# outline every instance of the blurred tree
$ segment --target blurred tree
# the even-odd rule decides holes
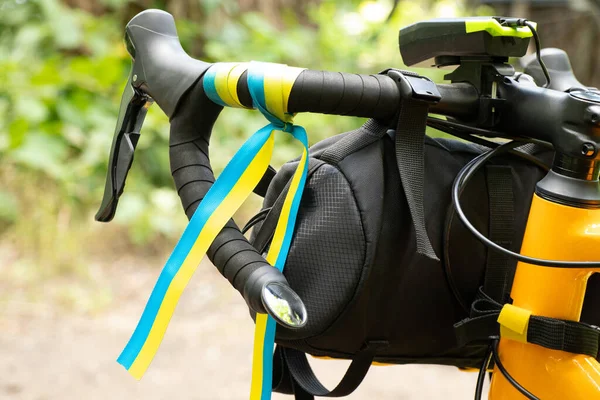
[[[66,5],[72,8],[77,8],[85,11],[94,15],[99,16],[105,13],[107,9],[105,6],[104,2],[96,0],[65,0]]]

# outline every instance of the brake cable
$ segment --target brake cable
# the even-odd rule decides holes
[[[474,400],[481,400],[482,398],[484,381],[485,379],[485,373],[487,370],[493,356],[494,347],[492,343],[490,343],[482,364],[479,371],[478,376],[476,387],[475,395]]]
[[[461,124],[433,117],[428,117],[428,126],[459,138],[487,148],[492,149],[499,147],[502,143],[487,140],[468,132],[468,128],[472,128]],[[444,270],[446,278],[455,298],[465,313],[469,314],[470,308],[457,286],[452,274],[451,267],[449,241],[445,239],[443,248]],[[545,172],[549,171],[551,167],[541,159],[531,154],[515,149],[508,152],[510,154],[533,164],[537,166]],[[455,209],[451,203],[449,208],[444,226],[444,238],[448,238],[456,213]],[[485,134],[489,137],[493,132],[478,128],[473,128],[478,134]],[[540,141],[534,142],[544,148],[554,149],[549,143]]]
[[[534,39],[535,44],[536,48],[536,58],[545,76],[546,82],[542,87],[547,88],[550,86],[551,80],[549,73],[544,62],[541,57],[541,46],[539,36],[536,29],[536,26],[526,19],[520,18],[505,18],[500,24],[513,27],[517,26],[526,27],[530,30]]]
[[[482,400],[483,388],[485,377],[485,373],[488,368],[490,362],[493,360],[498,369],[506,380],[517,390],[524,396],[530,400],[541,400],[531,393],[514,379],[506,369],[499,356],[498,345],[499,347],[499,342],[498,338],[494,338],[489,346],[479,371],[476,386],[476,390],[474,400]]]
[[[532,23],[524,19],[524,23],[523,25],[528,27],[532,33],[535,42],[536,48],[536,58],[543,72],[547,82],[543,86],[544,88],[548,88],[550,86],[551,80],[549,73],[544,62],[541,57],[541,46],[538,34],[536,29]]]
[[[488,160],[497,155],[514,149],[520,146],[524,143],[531,143],[527,139],[522,139],[505,143],[487,152],[480,155],[469,162],[459,173],[456,177],[452,187],[452,204],[458,214],[461,221],[475,236],[479,240],[485,245],[493,250],[497,251],[526,263],[551,267],[560,267],[564,268],[575,267],[595,267],[600,266],[600,262],[576,262],[547,260],[524,256],[518,253],[513,252],[491,241],[478,231],[468,220],[461,207],[459,198],[463,191],[466,185],[474,175]],[[531,400],[538,400],[540,399],[526,389],[511,376],[502,363],[499,356],[498,345],[498,339],[494,338],[491,345],[491,354],[495,364],[502,375],[510,384],[524,396]],[[489,360],[489,352],[486,356],[479,372],[476,388],[475,400],[481,399],[484,378]]]
[[[534,395],[517,382],[509,373],[504,366],[500,359],[498,350],[499,340],[495,338],[492,342],[492,354],[494,362],[498,369],[502,374],[504,378],[524,396],[531,400],[541,400]]]
[[[487,130],[468,126],[434,117],[428,117],[427,125],[431,127],[467,141],[492,149],[497,147],[503,144],[485,139],[474,135],[497,136],[501,136],[502,134]],[[533,155],[517,150],[509,150],[510,154],[521,158],[531,162],[547,172],[552,168],[549,165]],[[546,142],[539,140],[531,140],[532,143],[550,150],[554,149],[552,145]]]
[[[509,250],[497,244],[486,237],[473,226],[466,216],[460,204],[460,197],[465,187],[479,169],[491,158],[497,155],[508,151],[527,143],[532,143],[527,139],[517,139],[501,145],[475,158],[464,167],[460,171],[456,177],[452,187],[452,203],[461,221],[474,236],[486,246],[493,250],[516,259],[522,262],[535,265],[558,268],[600,268],[600,262],[594,261],[567,261],[542,259],[523,255]]]

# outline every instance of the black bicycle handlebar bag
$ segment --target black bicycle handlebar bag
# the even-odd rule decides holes
[[[469,316],[469,308],[484,280],[487,265],[503,256],[492,253],[470,233],[454,215],[451,206],[451,187],[458,172],[472,159],[487,149],[481,146],[456,140],[425,137],[424,155],[425,163],[424,205],[426,229],[438,260],[418,255],[415,232],[397,166],[393,130],[373,119],[359,129],[324,140],[311,147],[308,175],[299,210],[291,247],[283,273],[291,286],[305,302],[309,321],[302,329],[291,329],[277,325],[276,340],[280,351],[287,349],[318,356],[352,359],[369,347],[374,361],[397,364],[414,363],[437,364],[480,368],[488,343],[458,347],[453,325]],[[478,172],[461,196],[461,203],[468,217],[477,229],[511,250],[519,251],[536,182],[545,176],[544,170],[528,161],[507,154],[494,158]],[[253,227],[252,240],[255,247],[263,253],[268,249],[288,186],[297,164],[297,160],[285,164],[272,179],[264,199],[266,219]],[[553,155],[552,151],[536,149],[532,154],[550,164]],[[499,260],[510,263],[513,273],[517,262],[510,260]],[[289,393],[290,388],[274,388]],[[512,275],[505,280],[512,282]]]

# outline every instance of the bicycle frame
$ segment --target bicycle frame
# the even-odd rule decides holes
[[[600,390],[600,363],[593,357],[548,349],[532,344],[505,339],[501,339],[499,348],[501,361],[512,376],[524,387],[536,396],[545,400],[598,398]],[[522,254],[543,258],[565,260],[597,260],[600,244],[600,209],[577,208],[556,203],[534,196],[522,246]],[[518,263],[511,295],[515,305],[526,309],[537,315],[579,321],[589,277],[600,269],[582,269],[550,268]],[[525,398],[499,372],[496,367],[493,374],[489,398],[493,400],[508,400]]]

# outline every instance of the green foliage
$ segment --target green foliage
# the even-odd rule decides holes
[[[107,12],[100,17],[67,7],[58,0],[0,0],[0,157],[2,168],[0,191],[0,234],[8,229],[25,234],[35,229],[58,233],[39,224],[54,224],[61,210],[68,210],[71,227],[61,232],[81,245],[81,253],[86,251],[90,239],[72,226],[92,226],[92,215],[102,199],[107,162],[123,85],[128,75],[130,61],[122,42],[123,18],[128,2],[104,1]],[[308,7],[308,21],[300,22],[295,12],[283,10],[275,22],[256,12],[240,12],[237,1],[201,0],[202,21],[177,20],[184,48],[208,61],[269,61],[310,68],[368,73],[375,73],[389,67],[403,67],[397,45],[397,28],[422,19],[464,11],[453,0],[436,1],[431,9],[425,9],[419,1],[402,1],[389,23],[383,22],[391,7],[391,0],[375,2],[326,0]],[[173,239],[179,235],[185,223],[169,172],[168,147],[168,121],[157,106],[152,106],[143,129],[134,162],[115,222],[127,227],[130,242],[144,244],[166,237]],[[250,134],[266,122],[260,113],[226,109],[216,126],[211,145],[218,172]],[[299,115],[296,120],[307,128],[311,143],[358,126],[360,119],[313,115]],[[277,144],[275,166],[299,155],[299,150],[290,140],[282,139]],[[32,253],[43,253],[39,246],[57,246],[56,241],[28,245]],[[30,210],[41,205],[51,218],[41,218]],[[427,74],[439,81],[441,74],[427,69]],[[73,246],[68,246],[65,254],[73,254]]]
[[[107,162],[121,91],[129,69],[130,61],[121,41],[122,29],[114,16],[96,18],[82,11],[69,9],[56,0],[6,2],[1,6],[9,11],[0,13],[0,54],[7,55],[0,58],[0,131],[3,138],[0,142],[0,159],[17,167],[13,172],[17,174],[32,171],[56,183],[56,192],[48,195],[60,196],[64,203],[69,204],[83,217],[89,217],[89,210],[97,207],[102,197]],[[143,203],[138,207],[150,215],[153,209],[151,201],[153,190],[169,185],[169,168],[166,141],[167,119],[159,113],[155,112],[150,115],[136,163],[145,169],[143,174],[138,173],[130,183],[134,190],[145,194]],[[152,224],[148,234],[135,236],[141,241],[160,229]],[[14,215],[14,211],[1,213],[0,218],[5,214]]]

